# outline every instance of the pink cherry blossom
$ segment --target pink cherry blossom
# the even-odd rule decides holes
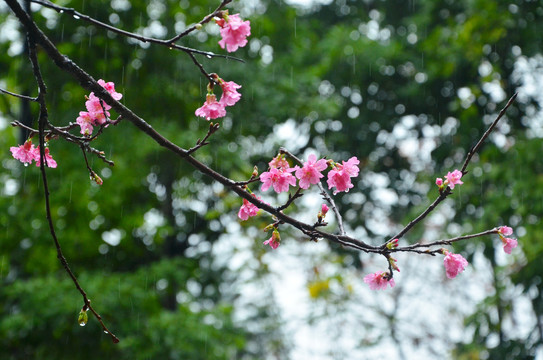
[[[499,234],[502,235],[507,236],[512,235],[513,231],[514,230],[510,227],[506,226],[501,226],[498,230]]]
[[[436,181],[435,182],[438,187],[442,187],[443,185],[443,179],[441,178],[436,178]]]
[[[268,245],[273,249],[277,249],[280,244],[280,235],[278,231],[276,230],[274,230],[271,237],[267,240],[263,242],[264,245]]]
[[[268,172],[264,172],[260,175],[260,179],[263,183],[261,190],[266,191],[269,187],[273,185],[274,190],[278,193],[284,192],[288,192],[290,186],[296,186],[296,178],[290,173],[296,170],[293,168],[270,168]]]
[[[516,248],[518,245],[518,243],[516,239],[510,238],[502,238],[502,241],[504,245],[503,248],[506,254],[511,254],[513,248]]]
[[[248,201],[247,199],[243,199],[243,204],[240,209],[238,213],[238,217],[242,220],[244,221],[248,219],[250,217],[257,215],[259,208],[255,205]],[[256,197],[253,193],[252,197],[253,196],[259,200],[262,198],[258,197]]]
[[[312,154],[308,156],[308,161],[304,163],[302,168],[296,167],[295,176],[300,180],[299,183],[300,188],[304,189],[308,189],[311,184],[317,184],[323,176],[321,172],[327,168],[327,164],[326,160],[322,159],[316,161],[316,155]]]
[[[358,176],[359,172],[358,164],[360,164],[360,161],[356,158],[358,157],[351,157],[347,162],[343,161],[342,163],[343,171],[349,174],[350,177],[354,177]]]
[[[327,183],[330,189],[335,186],[336,188],[334,194],[343,191],[347,192],[354,187],[351,181],[351,177],[356,177],[359,173],[359,169],[357,165],[361,162],[355,157],[351,157],[347,162],[343,161],[342,164],[335,163],[334,167],[328,174],[328,178]]]
[[[106,122],[106,118],[110,118],[110,114],[107,110],[112,108],[104,102],[99,100],[101,99],[97,97],[91,92],[85,104],[87,110],[91,119],[92,123],[95,125],[100,125]]]
[[[391,278],[389,272],[378,272],[366,275],[363,280],[367,284],[368,284],[371,290],[385,290],[389,284],[392,289],[395,285],[395,282],[393,278]]]
[[[241,94],[237,92],[237,89],[241,88],[241,86],[232,81],[227,82],[223,81],[220,81],[220,85],[222,89],[223,93],[219,102],[225,106],[232,106],[240,100]]]
[[[13,157],[26,165],[31,163],[31,162],[35,160],[35,155],[34,150],[35,148],[31,140],[27,140],[24,144],[17,147],[10,147],[10,151],[11,151]]]
[[[287,160],[282,157],[284,156],[279,155],[275,157],[269,162],[269,167],[272,168],[281,168],[286,169],[290,168],[290,166]]]
[[[351,181],[350,176],[346,172],[335,170],[331,170],[328,174],[328,178],[327,183],[330,189],[335,186],[336,190],[334,191],[334,195],[342,191],[348,192],[352,188],[354,187]]]
[[[49,153],[49,148],[45,148],[44,150],[44,154],[46,162],[47,167],[51,168],[55,168],[57,167],[57,163],[52,157]],[[41,164],[40,150],[39,147],[37,147],[33,150],[36,162],[36,166],[39,167]]]
[[[107,82],[107,84],[104,80],[100,79],[99,81],[98,79],[98,84],[105,88],[115,100],[119,100],[122,98],[122,94],[116,92],[114,87],[114,83],[112,82]]]
[[[446,276],[450,279],[455,278],[459,273],[463,271],[468,264],[467,260],[459,254],[455,254],[447,251],[444,260],[444,264],[446,271]]]
[[[445,177],[449,187],[454,190],[455,185],[461,185],[464,183],[460,180],[462,176],[463,175],[461,171],[460,171],[456,169],[451,173],[449,171]]]
[[[217,102],[215,94],[208,94],[206,97],[206,101],[202,107],[198,108],[195,112],[196,116],[204,117],[208,120],[223,117],[227,114],[224,105],[224,104]]]
[[[87,112],[81,111],[76,119],[77,124],[81,127],[80,133],[86,135],[88,135],[92,134],[93,128],[91,115]]]
[[[232,52],[236,51],[240,47],[244,47],[247,43],[247,36],[251,35],[250,21],[242,21],[238,14],[234,14],[232,15],[227,15],[223,21],[217,21],[217,25],[221,26],[220,33],[223,38],[219,41],[219,45],[224,49],[226,45],[227,52]]]

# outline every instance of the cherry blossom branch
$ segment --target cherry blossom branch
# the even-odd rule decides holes
[[[34,76],[38,85],[38,95],[36,98],[40,108],[38,121],[39,127],[40,170],[42,175],[42,179],[44,187],[44,195],[46,212],[46,216],[51,236],[52,236],[57,252],[57,257],[74,284],[82,296],[86,308],[90,309],[101,325],[105,333],[110,335],[114,343],[118,343],[119,339],[106,327],[101,317],[90,304],[90,301],[86,293],[79,283],[75,275],[72,271],[64,255],[59,241],[57,237],[53,222],[51,213],[48,183],[46,171],[47,160],[45,154],[45,127],[48,122],[48,113],[45,100],[46,88],[39,66],[35,46],[34,35],[30,31],[27,37],[30,60]]]
[[[238,61],[243,63],[246,62],[242,59],[228,55],[218,54],[211,52],[199,50],[175,44],[178,39],[172,38],[176,40],[162,40],[137,34],[127,31],[118,28],[102,22],[79,12],[74,9],[57,5],[47,0],[30,0],[32,2],[54,10],[61,14],[65,13],[71,15],[76,19],[80,19],[88,22],[92,24],[123,36],[135,39],[145,43],[152,43],[168,47],[168,48],[182,51],[188,54],[196,54],[203,55],[209,58],[215,57]],[[228,0],[224,5],[230,2],[232,0]],[[213,14],[214,17],[215,12]]]
[[[404,236],[411,228],[426,217],[431,212],[448,196],[453,192],[447,186],[439,195],[433,203],[416,218],[408,223],[401,231],[382,245],[383,249],[389,243]],[[499,121],[505,114],[507,110],[517,97],[518,93],[515,93],[509,100],[503,109],[501,110],[496,118],[482,136],[477,143],[468,153],[462,167],[461,172],[463,176],[467,173],[466,169],[473,156],[479,149],[484,141],[490,134],[492,132]]]
[[[499,228],[496,228],[488,230],[479,233],[459,236],[457,237],[425,243],[416,243],[411,245],[390,249],[391,252],[414,252],[433,255],[440,252],[440,250],[436,250],[430,251],[431,250],[418,251],[414,251],[423,248],[428,248],[436,246],[441,246],[450,245],[455,242],[484,236],[494,234],[499,234]]]
[[[5,94],[9,95],[22,99],[34,102],[38,102],[37,98],[19,94],[11,92],[7,90],[0,88],[0,92]]]
[[[344,235],[335,235],[316,229],[312,225],[301,222],[279,211],[270,205],[255,198],[232,180],[217,172],[194,158],[184,149],[173,143],[158,132],[148,123],[137,115],[124,105],[113,98],[108,91],[98,84],[92,77],[66,56],[60,53],[56,47],[28,16],[15,0],[5,0],[24,27],[35,36],[36,40],[51,59],[60,69],[67,72],[77,80],[83,88],[94,93],[114,109],[127,120],[134,124],[138,129],[153,139],[156,143],[183,158],[196,169],[214,179],[241,197],[286,223],[313,237],[324,238],[336,243],[363,251],[378,253],[382,251],[379,247],[372,246],[360,240]]]

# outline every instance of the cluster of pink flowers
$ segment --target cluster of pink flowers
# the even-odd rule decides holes
[[[251,34],[250,21],[243,21],[239,16],[239,14],[228,15],[225,11],[223,14],[223,18],[214,20],[221,27],[220,32],[222,38],[219,42],[219,44],[224,50],[225,46],[228,52],[234,52],[240,47],[244,47],[247,43],[247,37]]]
[[[513,231],[514,230],[510,227],[506,226],[501,226],[498,230],[499,237],[502,242],[504,246],[503,247],[504,251],[508,254],[511,254],[513,248],[515,248],[518,246],[518,242],[516,239],[506,237],[512,235]]]
[[[222,94],[221,99],[217,102],[216,95],[212,93],[212,88],[208,87],[208,92],[205,103],[195,111],[195,116],[203,117],[208,120],[223,117],[226,115],[226,111],[225,107],[233,105],[240,100],[241,94],[236,90],[242,87],[241,86],[232,81],[227,82],[217,76],[216,78],[222,89]]]
[[[391,288],[395,286],[395,282],[390,273],[388,272],[377,272],[375,273],[366,275],[363,280],[367,284],[368,284],[371,290],[385,290],[389,284]]]
[[[313,154],[309,155],[307,161],[303,163],[301,167],[297,166],[292,168],[282,153],[270,160],[268,171],[264,172],[259,176],[262,183],[261,190],[265,191],[272,187],[276,193],[288,192],[291,185],[295,188],[298,178],[300,189],[308,189],[311,185],[318,184],[324,176],[322,172],[326,170],[329,163],[332,167],[328,174],[328,182],[329,188],[336,187],[334,194],[340,191],[347,191],[352,187],[351,178],[357,176],[359,172],[358,164],[361,162],[355,157],[351,157],[347,162],[343,161],[341,164],[323,159],[317,160],[317,156]],[[238,217],[242,220],[247,220],[248,218],[256,215],[259,208],[245,199],[238,213]],[[322,204],[321,209],[317,216],[319,223],[323,221],[329,209],[326,204]],[[279,245],[279,241],[273,239],[273,235],[265,244],[269,244],[275,249]],[[278,233],[274,236],[278,238]]]
[[[448,185],[452,191],[453,188],[454,190],[455,185],[461,185],[464,183],[460,180],[463,175],[461,171],[460,171],[456,169],[452,172],[448,172],[445,176],[445,180],[444,182],[442,178],[436,178],[436,185],[439,187],[440,191]]]
[[[195,116],[203,117],[208,120],[220,118],[226,115],[226,107],[235,105],[241,99],[241,94],[236,90],[242,87],[232,81],[227,82],[214,74],[214,81],[220,85],[222,89],[222,96],[218,102],[215,94],[213,94],[213,87],[209,85],[205,103],[195,111]],[[240,47],[244,47],[247,43],[247,38],[250,34],[250,22],[242,20],[238,14],[228,15],[228,11],[223,11],[220,18],[215,18],[215,22],[220,26],[220,33],[222,38],[218,43],[224,50],[225,46],[228,52],[234,52]]]
[[[80,112],[76,120],[77,124],[81,127],[80,133],[86,135],[92,134],[93,126],[98,126],[104,124],[110,116],[109,111],[112,107],[99,98],[95,96],[92,91],[86,100],[85,105],[87,111]],[[98,84],[105,88],[115,100],[120,100],[123,95],[115,91],[114,84],[113,82],[105,82],[103,79],[98,80]]]
[[[342,164],[334,163],[333,168],[328,174],[328,178],[327,183],[330,190],[332,187],[336,187],[336,190],[334,190],[334,195],[342,191],[348,192],[353,186],[351,182],[351,178],[358,176],[359,171],[358,164],[360,163],[357,157],[352,157],[346,162],[342,160]]]
[[[39,147],[35,147],[32,143],[32,139],[28,139],[24,144],[17,147],[10,147],[10,150],[14,158],[22,162],[26,166],[34,161],[36,162],[36,167],[41,165],[40,151]],[[49,153],[49,148],[45,148],[44,153],[47,166],[51,168],[56,168],[57,164],[56,162]]]
[[[288,192],[290,186],[296,186],[296,179],[291,173],[297,170],[296,168],[291,168],[288,162],[280,155],[269,162],[269,171],[264,172],[260,175],[260,179],[263,184],[262,185],[261,190],[264,191],[268,190],[272,185],[274,190],[278,193],[284,192]]]
[[[320,179],[324,177],[322,173],[328,166],[328,162],[324,159],[317,160],[315,155],[311,154],[306,162],[301,167],[297,166],[291,168],[286,160],[280,155],[272,160],[269,164],[269,171],[261,173],[260,179],[263,184],[261,190],[265,191],[272,186],[277,193],[286,192],[289,190],[289,185],[296,186],[296,179],[298,177],[300,189],[308,189],[310,185],[319,183]],[[361,162],[355,157],[351,157],[347,162],[343,161],[342,164],[336,163],[329,161],[332,165],[332,170],[329,171],[327,181],[329,188],[336,187],[335,194],[341,191],[348,192],[353,186],[350,178],[358,176],[359,172],[358,164]],[[291,173],[295,172],[296,178]]]

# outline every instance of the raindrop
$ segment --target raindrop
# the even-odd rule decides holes
[[[87,323],[81,322],[78,324],[82,327],[84,327],[86,324]]]
[[[104,330],[105,335],[106,334],[108,334],[110,333],[106,330]]]
[[[80,16],[77,15],[73,15],[73,18],[77,20],[80,19]]]
[[[62,14],[64,13],[64,10],[60,10],[59,13]]]
[[[24,163],[24,166],[27,167],[28,167],[28,163]]]
[[[206,55],[207,58],[210,59],[213,57],[211,54]]]

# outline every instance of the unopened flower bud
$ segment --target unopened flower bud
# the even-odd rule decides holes
[[[82,309],[78,317],[78,322],[80,326],[84,326],[86,325],[88,321],[88,317],[87,310]]]
[[[198,30],[202,29],[202,24],[199,23],[195,25],[195,28]]]
[[[389,249],[393,249],[398,247],[398,242],[399,240],[397,239],[392,240],[391,242],[387,243],[386,247]]]

